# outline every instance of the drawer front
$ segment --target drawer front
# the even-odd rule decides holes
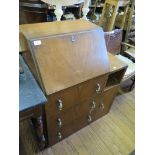
[[[67,137],[73,133],[74,133],[74,128],[73,123],[71,123],[67,125],[60,129],[54,130],[56,131],[51,131],[49,134],[49,140],[48,138],[49,142],[49,145],[53,145]]]
[[[75,108],[73,108],[75,107],[71,108],[65,111],[54,116],[50,116],[52,117],[47,116],[47,121],[50,126],[49,126],[53,132],[54,131],[60,129],[61,129],[68,124],[70,124],[76,117],[75,112]]]
[[[57,115],[55,114],[60,113],[73,106],[78,103],[79,103],[78,90],[79,89],[75,86],[76,87],[72,87],[57,93],[53,94],[48,97],[48,103],[46,105],[46,109],[50,115]]]
[[[72,122],[70,124],[66,125],[59,129],[53,130],[50,132],[48,134],[49,145],[53,145],[67,137],[79,130],[86,126],[94,121],[95,121],[95,112],[94,112],[89,115],[85,115],[81,117],[76,119]]]
[[[114,99],[118,91],[119,86],[115,86],[105,91],[104,94],[101,95],[96,98],[97,107],[96,114],[96,119],[108,113],[110,109]]]
[[[88,118],[85,114],[84,116],[80,117],[75,120],[74,119],[73,126],[75,132],[79,130],[88,125],[88,119],[87,121]]]
[[[55,115],[46,115],[48,125],[49,125],[50,130],[54,131],[62,128],[68,124],[69,124],[75,120],[80,117],[85,116],[88,118],[88,116],[91,122],[91,115],[95,115],[96,104],[93,99],[85,103],[81,104],[79,104],[62,112],[63,113],[58,113],[58,114],[54,116]]]
[[[97,95],[103,92],[104,90],[105,85],[108,77],[108,75],[104,75],[88,81],[81,84],[80,83],[79,89],[80,101],[83,102],[87,101],[88,99]]]
[[[49,123],[51,123],[49,127],[48,128],[48,138],[50,147],[52,145],[53,145],[62,140],[73,133],[74,133],[79,130],[96,120],[96,110],[93,111],[82,116],[77,118],[73,117],[71,118],[74,118],[74,120],[68,124],[61,125],[63,126],[59,128],[60,127],[56,127],[53,125],[52,127],[52,122]],[[71,115],[67,115],[69,116],[71,117]],[[56,125],[55,121],[53,124],[55,123]],[[48,122],[47,124],[49,125]]]
[[[88,101],[81,104],[76,105],[74,109],[74,114],[76,118],[83,117],[81,116],[87,115],[88,116],[90,114],[94,113],[94,111],[95,111],[97,107],[96,108],[97,102],[96,104],[95,98],[91,98],[93,99],[89,99]]]
[[[88,125],[96,120],[95,114],[96,116],[96,110],[94,111],[90,114],[84,115],[74,120],[73,124],[74,130],[75,133],[77,131]]]

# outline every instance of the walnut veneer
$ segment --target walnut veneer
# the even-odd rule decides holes
[[[127,67],[125,64],[112,56],[107,54],[103,30],[99,27],[85,20],[76,20],[74,21],[65,21],[49,23],[30,24],[22,25],[20,27],[20,31],[27,41],[27,52],[23,53],[24,57],[46,95],[48,99],[48,103],[45,105],[45,109],[47,126],[48,144],[52,145],[73,133],[104,115],[108,112],[119,87],[120,82]],[[109,59],[113,61],[110,64]]]

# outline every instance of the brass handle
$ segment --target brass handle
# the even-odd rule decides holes
[[[101,91],[101,87],[99,83],[97,83],[96,93],[99,93]]]
[[[91,115],[88,115],[88,122],[89,124],[92,120],[92,119]]]
[[[62,138],[62,136],[61,132],[57,132],[59,133],[57,135],[59,140],[63,139]]]
[[[62,125],[62,121],[61,118],[58,118],[57,120],[57,124],[61,129]]]
[[[100,109],[103,110],[104,108],[104,103],[101,103],[100,105]]]
[[[63,104],[62,100],[59,99],[57,100],[58,104],[58,109],[61,110],[62,110],[63,106]]]
[[[92,110],[95,109],[96,105],[95,101],[93,101],[91,105],[91,108]]]

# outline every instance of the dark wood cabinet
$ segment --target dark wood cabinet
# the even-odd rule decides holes
[[[104,115],[108,112],[112,104],[114,98],[118,90],[119,84],[127,67],[126,65],[107,53],[104,37],[104,33],[102,29],[96,25],[84,20],[75,20],[73,21],[62,21],[50,23],[28,24],[20,26],[20,31],[27,41],[28,47],[27,52],[23,55],[28,64],[35,76],[42,89],[48,98],[48,102],[45,106],[45,110],[47,127],[48,142],[49,146],[54,144]],[[114,77],[118,82],[113,82]],[[113,60],[112,63],[108,59]]]

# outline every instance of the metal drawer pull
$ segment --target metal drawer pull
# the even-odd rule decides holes
[[[92,120],[91,115],[88,115],[88,122],[89,124]]]
[[[104,103],[101,103],[100,105],[100,109],[103,110],[104,108]]]
[[[62,135],[61,132],[58,132],[57,136],[58,134],[58,139],[61,140],[62,139]]]
[[[62,125],[62,121],[61,118],[58,118],[57,120],[57,124],[61,129]]]
[[[91,109],[95,109],[96,105],[96,104],[93,100],[91,107]]]
[[[74,42],[76,41],[75,36],[71,36],[71,41]]]
[[[97,83],[96,93],[97,92],[98,94],[101,90],[101,87],[99,83]]]
[[[58,109],[61,110],[62,110],[63,106],[62,100],[58,99]]]

